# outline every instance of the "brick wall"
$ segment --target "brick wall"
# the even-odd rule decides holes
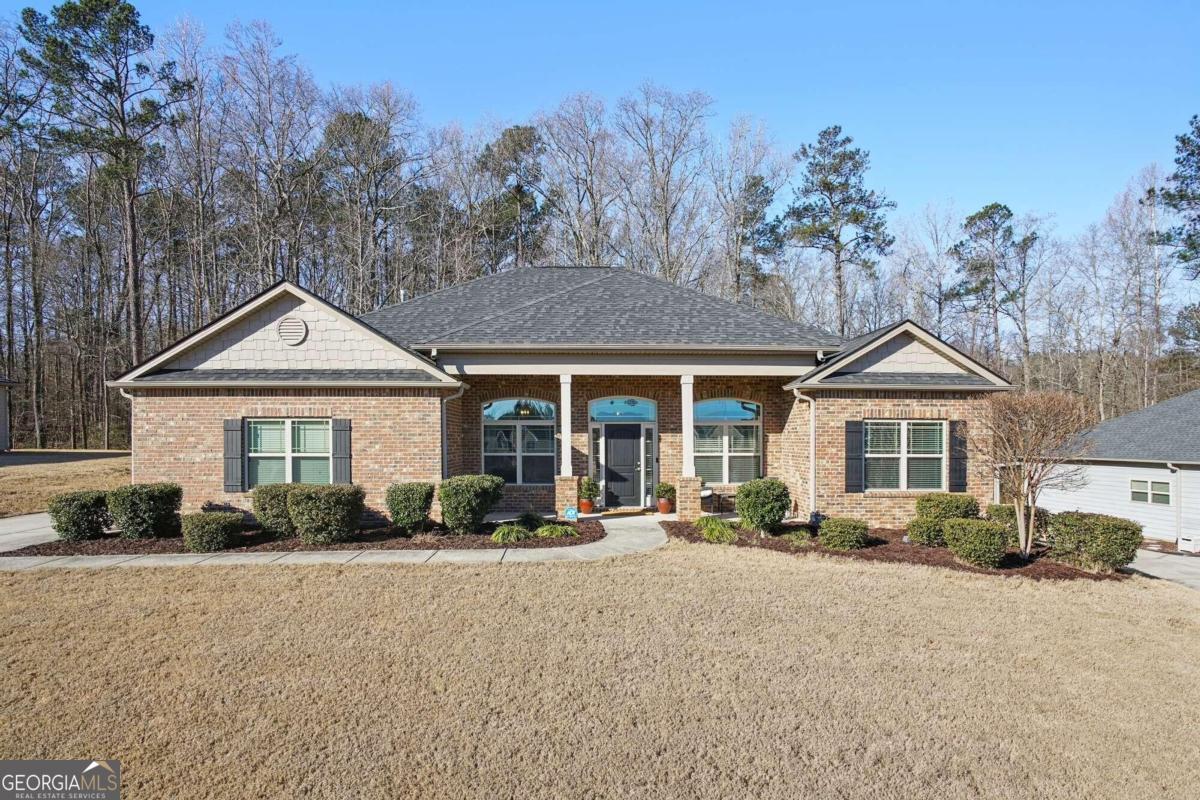
[[[207,502],[250,510],[250,493],[225,493],[223,479],[223,419],[254,417],[311,417],[351,419],[352,429],[352,480],[366,489],[368,508],[377,515],[385,510],[384,493],[392,482],[441,480],[440,393],[433,389],[311,389],[303,390],[166,389],[139,391],[133,403],[133,481],[173,481],[184,486],[184,511],[197,510]]]
[[[850,420],[877,419],[919,419],[965,421],[968,445],[967,468],[968,491],[984,505],[989,502],[992,495],[992,482],[979,468],[980,462],[978,426],[986,401],[986,393],[960,392],[869,392],[844,390],[814,392],[817,402],[817,455],[816,464],[817,486],[817,511],[827,516],[851,516],[867,520],[872,526],[903,527],[915,514],[915,502],[920,492],[881,492],[845,493],[845,421]]]

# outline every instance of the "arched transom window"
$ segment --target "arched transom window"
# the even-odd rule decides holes
[[[555,430],[556,406],[552,402],[528,398],[493,400],[482,406],[482,436],[483,472],[500,476],[509,484],[553,484],[556,468],[556,449]]]
[[[718,398],[694,403],[694,451],[696,475],[711,484],[736,484],[762,477],[762,421],[761,406],[756,403],[730,398]]]

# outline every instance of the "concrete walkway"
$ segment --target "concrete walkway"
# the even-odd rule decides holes
[[[15,550],[30,545],[53,541],[58,538],[52,528],[50,517],[48,513],[38,513],[0,519],[0,552]]]
[[[607,535],[599,541],[580,545],[531,549],[500,548],[481,550],[379,550],[189,554],[0,557],[0,571],[51,568],[78,568],[280,564],[285,565],[336,564],[423,564],[427,563],[488,564],[505,564],[562,561],[584,561],[642,552],[657,548],[666,542],[666,534],[658,523],[676,516],[654,514],[602,520]],[[7,531],[0,527],[0,551],[55,539],[53,531],[47,536],[35,528]],[[6,536],[41,536],[10,547]]]
[[[1200,590],[1200,556],[1157,552],[1139,548],[1136,559],[1129,565],[1130,569],[1148,576],[1174,582],[1195,590]]]

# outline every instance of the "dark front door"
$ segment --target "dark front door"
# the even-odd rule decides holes
[[[643,504],[640,495],[640,470],[641,426],[628,424],[606,424],[604,432],[606,445],[605,466],[606,505],[611,507],[618,506],[639,506]]]

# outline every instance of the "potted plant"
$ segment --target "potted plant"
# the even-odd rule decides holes
[[[594,501],[599,497],[599,488],[598,484],[591,476],[582,478],[579,488],[579,508],[581,513],[588,514],[592,513],[594,509]]]
[[[671,484],[663,482],[657,484],[655,490],[657,500],[658,512],[664,514],[671,513],[676,496],[676,488]]]

